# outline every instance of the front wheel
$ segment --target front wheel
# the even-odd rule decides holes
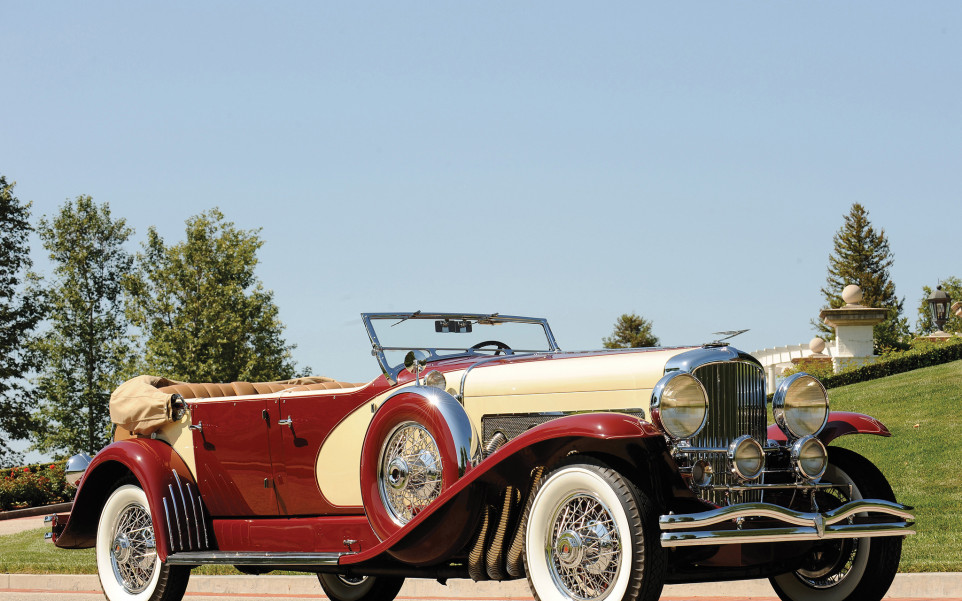
[[[101,513],[96,538],[96,554],[99,578],[106,598],[110,601],[178,601],[183,598],[191,568],[180,566],[173,567],[159,561],[156,551],[156,541],[146,494],[140,487],[132,484],[125,484],[116,488],[109,497]]]
[[[541,479],[535,486],[526,524],[524,561],[530,587],[535,598],[541,601],[579,600],[584,601],[648,601],[657,599],[663,587],[665,575],[665,559],[657,535],[656,512],[645,494],[614,470],[589,458],[580,458],[575,462],[561,465]]]
[[[337,574],[318,574],[318,579],[325,594],[332,601],[392,601],[397,595],[404,582],[404,578],[397,577],[348,576]]]
[[[885,595],[896,575],[900,560],[902,539],[898,537],[844,539],[823,542],[810,551],[797,571],[770,578],[774,590],[783,601],[878,601]],[[851,500],[876,498],[895,502],[894,495],[886,479],[872,463],[860,455],[843,448],[831,447],[829,451],[829,464],[821,481],[840,485],[839,488],[822,492],[816,497],[821,511],[830,510]]]

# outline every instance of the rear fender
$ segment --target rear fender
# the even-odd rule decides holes
[[[171,552],[210,548],[210,535],[195,480],[181,457],[167,444],[159,440],[144,438],[133,438],[113,443],[97,453],[81,479],[67,523],[54,542],[60,548],[83,548],[95,546],[96,532],[102,508],[118,481],[132,476],[145,492],[149,504],[156,540],[156,551],[163,562]]]
[[[406,524],[377,545],[363,552],[341,558],[341,563],[353,565],[373,560],[386,554],[396,560],[415,565],[428,565],[445,559],[447,546],[439,543],[463,535],[463,526],[459,526],[456,532],[449,531],[452,524],[462,525],[477,515],[484,500],[484,492],[489,488],[502,488],[508,484],[526,491],[533,469],[538,466],[546,466],[572,452],[617,456],[627,462],[632,460],[631,449],[652,444],[664,444],[663,434],[652,424],[634,417],[613,413],[591,413],[562,417],[538,426],[506,443],[443,491],[438,498]]]
[[[840,436],[852,434],[867,434],[887,437],[891,436],[890,431],[878,420],[873,417],[859,413],[847,412],[830,412],[826,425],[818,436],[825,446]],[[769,439],[784,442],[788,439],[785,434],[777,425],[768,426],[767,435]]]

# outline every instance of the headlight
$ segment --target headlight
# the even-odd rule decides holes
[[[661,378],[654,388],[651,401],[651,414],[654,423],[674,439],[683,439],[695,436],[703,427],[707,419],[708,400],[706,391],[700,382],[690,374],[683,372],[672,372]]]
[[[741,480],[752,480],[758,477],[764,468],[765,460],[764,451],[760,443],[749,435],[743,435],[732,442],[729,447],[728,454],[732,473]]]
[[[447,385],[445,376],[440,371],[432,370],[426,374],[424,381],[425,385],[437,388],[444,391]]]
[[[827,450],[822,442],[814,436],[807,436],[795,442],[791,448],[791,459],[797,473],[807,480],[816,481],[824,474],[828,464]]]
[[[780,384],[773,398],[773,413],[775,421],[791,440],[818,433],[824,426],[827,421],[829,408],[827,394],[821,383],[810,374],[798,373],[789,377]]]

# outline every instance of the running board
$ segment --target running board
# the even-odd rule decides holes
[[[166,563],[172,565],[231,565],[254,566],[336,566],[343,553],[279,553],[216,551],[193,551],[173,553],[167,557]]]

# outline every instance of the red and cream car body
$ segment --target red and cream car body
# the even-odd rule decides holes
[[[108,599],[180,599],[193,566],[226,563],[251,574],[283,569],[317,573],[325,592],[333,599],[391,599],[405,578],[527,579],[538,599],[656,599],[664,583],[767,577],[783,599],[881,599],[897,570],[902,537],[913,533],[911,508],[898,504],[883,476],[864,458],[829,444],[844,434],[890,435],[882,424],[865,415],[829,412],[824,388],[811,376],[799,374],[783,382],[769,406],[759,362],[727,345],[563,353],[545,320],[486,314],[363,314],[362,318],[383,374],[365,385],[315,378],[269,383],[189,384],[152,379],[153,390],[168,403],[149,434],[123,431],[85,467],[71,513],[54,516],[52,538],[60,548],[97,547],[98,566]]]

